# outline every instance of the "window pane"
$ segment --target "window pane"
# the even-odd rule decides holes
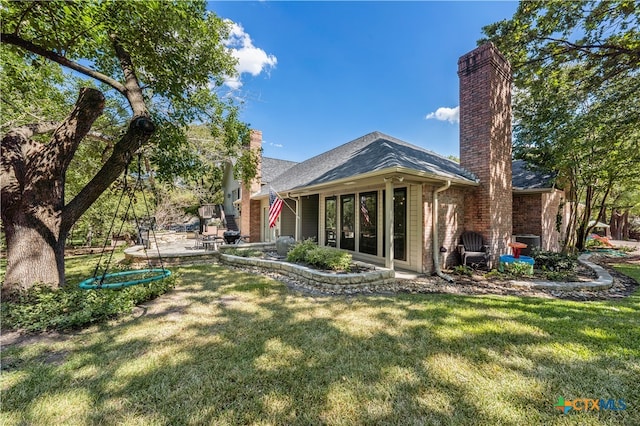
[[[360,232],[359,251],[363,253],[377,255],[377,192],[372,192],[370,193],[364,193],[360,194]]]
[[[340,248],[348,250],[355,250],[355,211],[354,207],[355,201],[355,195],[351,194],[341,196],[341,233]]]
[[[401,260],[406,260],[406,232],[407,218],[407,192],[406,188],[403,188],[394,190],[394,259]]]
[[[325,244],[329,246],[336,247],[336,233],[337,229],[336,216],[336,211],[337,205],[335,197],[330,198],[325,198]]]

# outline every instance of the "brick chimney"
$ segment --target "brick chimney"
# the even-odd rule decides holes
[[[260,202],[254,200],[253,202],[249,199],[253,193],[258,192],[261,188],[262,142],[262,132],[258,130],[250,130],[250,138],[249,149],[257,151],[258,155],[258,161],[256,177],[252,181],[247,183],[243,182],[241,188],[240,206],[241,206],[240,222],[239,227],[242,235],[250,235],[250,242],[260,241]]]
[[[510,240],[512,232],[512,178],[511,101],[511,89],[512,77],[510,64],[492,43],[487,43],[464,55],[458,60],[458,69],[460,97],[460,164],[479,178],[480,186],[465,197],[465,228],[482,234],[492,249],[492,263],[496,265],[499,255],[509,253],[507,245]]]

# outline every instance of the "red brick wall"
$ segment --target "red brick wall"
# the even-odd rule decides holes
[[[256,232],[252,227],[254,222],[252,219],[253,212],[251,208],[251,202],[250,198],[252,194],[260,190],[261,162],[261,158],[262,132],[257,130],[251,130],[249,149],[259,151],[259,160],[256,177],[252,182],[242,184],[241,189],[241,208],[240,219],[238,223],[242,235],[253,235],[257,232],[258,238],[255,240],[251,237],[252,241],[259,241],[260,239],[260,232],[259,215],[258,218],[258,226]]]
[[[487,43],[461,57],[458,62],[458,73],[460,81],[460,158],[462,166],[476,175],[480,181],[480,186],[465,197],[465,224],[467,229],[479,232],[484,236],[493,253],[492,260],[496,263],[498,255],[509,252],[506,245],[510,240],[512,232],[512,182],[511,159],[511,69],[509,63],[491,43]]]
[[[542,225],[541,221],[542,209],[542,194],[539,193],[535,194],[513,194],[513,234],[518,235],[525,234],[542,235]]]
[[[556,228],[556,219],[559,212],[562,216],[565,210],[560,208],[561,204],[564,199],[564,193],[558,189],[550,192],[531,194],[515,194],[513,197],[513,235],[528,234],[537,235],[541,237],[541,247],[546,250],[557,251],[560,249],[560,242],[561,234]]]
[[[257,242],[261,241],[261,202],[258,200],[251,200],[250,205],[250,231],[248,235],[250,235],[250,242]]]

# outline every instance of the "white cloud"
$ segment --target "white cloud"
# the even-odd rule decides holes
[[[245,32],[243,27],[239,24],[227,21],[231,23],[231,30],[228,38],[224,44],[231,50],[231,54],[239,60],[235,68],[239,76],[232,78],[228,78],[224,83],[233,89],[237,89],[242,86],[241,75],[247,73],[256,76],[263,72],[268,72],[277,65],[277,58],[273,55],[267,54],[264,50],[254,46],[252,41],[250,35]]]
[[[425,119],[435,119],[441,121],[447,121],[453,124],[459,122],[459,106],[454,108],[442,107],[438,108],[435,112],[432,112],[426,115]]]
[[[267,143],[266,141],[262,143],[264,143],[267,144],[272,147],[277,148],[282,148],[283,146],[284,145],[277,143],[269,142]]]

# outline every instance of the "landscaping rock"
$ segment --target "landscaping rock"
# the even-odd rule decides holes
[[[280,236],[276,241],[276,250],[279,256],[286,256],[289,251],[295,243],[295,241],[293,237],[289,236]]]

